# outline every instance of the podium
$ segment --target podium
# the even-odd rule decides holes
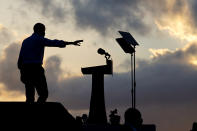
[[[105,74],[109,74],[109,75],[113,73],[112,68],[112,60],[108,60],[106,57],[106,65],[97,66],[82,68],[81,70],[84,75],[92,75],[92,90],[91,94],[90,107],[89,114],[88,123],[93,124],[105,124],[107,123],[107,119],[105,106],[104,89],[104,76]]]

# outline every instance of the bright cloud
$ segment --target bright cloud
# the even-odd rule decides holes
[[[192,15],[193,14],[193,10],[191,9],[190,4],[188,1],[184,0],[175,0],[168,2],[169,3],[165,5],[167,9],[166,12],[162,12],[160,17],[156,17],[155,19],[155,23],[160,30],[164,30],[168,31],[171,36],[174,37],[178,38],[182,40],[187,40],[185,41],[192,42],[197,41],[197,35],[195,23],[194,19]]]
[[[168,49],[154,49],[150,48],[149,50],[152,54],[150,57],[152,58],[162,56],[160,55],[165,55],[167,53],[173,52]]]

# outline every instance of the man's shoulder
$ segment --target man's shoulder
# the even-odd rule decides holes
[[[24,39],[23,42],[27,42],[37,40],[42,40],[40,41],[44,40],[44,37],[34,34],[32,34],[32,35]]]
[[[33,35],[32,35],[28,37],[26,37],[23,41],[23,42],[28,40],[31,39],[32,39]]]

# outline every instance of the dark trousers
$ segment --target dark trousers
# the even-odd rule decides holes
[[[39,97],[38,98],[37,102],[41,103],[45,102],[48,96],[48,91],[46,79],[45,74],[45,72],[42,66],[41,65],[33,64],[25,64],[27,65],[22,65],[24,66],[20,69],[21,77],[21,81],[25,84],[26,92],[26,102],[31,103],[35,101],[35,90],[36,90]]]

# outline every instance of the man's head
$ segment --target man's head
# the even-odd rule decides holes
[[[141,117],[141,114],[137,109],[133,108],[128,108],[125,112],[124,116],[125,118],[125,123],[133,125],[135,128],[140,128],[142,124],[143,121]]]
[[[36,23],[33,28],[34,32],[35,33],[36,33],[44,37],[45,35],[45,25],[41,23]]]

